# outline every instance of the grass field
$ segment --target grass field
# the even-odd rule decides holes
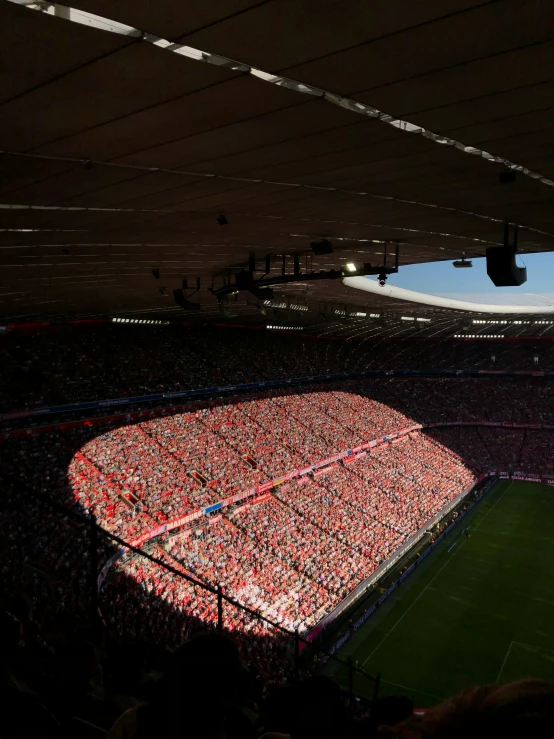
[[[381,694],[405,694],[412,698],[417,707],[427,707],[472,685],[508,681],[521,677],[534,676],[554,680],[554,489],[540,483],[500,482],[470,513],[459,528],[454,530],[341,649],[338,655],[352,658],[369,673],[382,675]],[[345,685],[346,675],[330,662],[327,669]],[[470,524],[470,538],[461,535],[461,530]]]

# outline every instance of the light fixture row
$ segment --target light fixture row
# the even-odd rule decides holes
[[[113,317],[112,322],[139,324],[162,325],[167,325],[171,322],[167,321],[154,320],[136,319],[131,319],[125,318]]]
[[[271,330],[297,331],[299,331],[303,330],[303,326],[296,326],[276,325],[266,325],[266,329]]]
[[[475,319],[471,322],[474,324],[507,324],[510,322],[507,320],[491,320]]]
[[[504,338],[504,334],[498,334],[486,335],[480,334],[476,335],[464,334],[456,334],[452,337],[456,338],[487,339],[495,339]]]
[[[335,309],[334,312],[335,315],[343,316],[358,317],[380,318],[380,314],[376,313],[369,313],[361,311],[355,311],[348,314],[346,310],[340,309]]]
[[[309,310],[309,306],[301,304],[289,304],[284,301],[276,301],[267,299],[263,301],[263,305],[269,307],[280,309],[287,309],[289,310],[306,312]]]

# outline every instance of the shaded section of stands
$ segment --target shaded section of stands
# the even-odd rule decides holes
[[[52,326],[41,330],[22,332],[10,332],[0,335],[3,360],[0,390],[0,412],[112,398],[129,397],[263,381],[367,370],[432,369],[476,369],[498,371],[552,371],[554,367],[550,340],[470,341],[450,340],[367,340],[335,341],[271,333],[236,330],[106,324],[102,325]]]

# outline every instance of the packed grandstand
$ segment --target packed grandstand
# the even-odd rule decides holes
[[[104,530],[135,546],[147,546],[158,562],[118,549],[105,537],[99,543],[101,614],[114,634],[178,645],[187,635],[215,627],[218,620],[217,588],[225,592],[224,627],[241,642],[248,660],[268,682],[282,679],[289,668],[290,645],[276,628],[308,638],[316,625],[415,535],[478,480],[493,470],[516,470],[543,475],[554,474],[551,447],[552,396],[547,378],[526,376],[476,378],[436,377],[366,379],[327,383],[210,402],[187,410],[173,407],[64,423],[4,432],[2,446],[7,507],[3,508],[7,568],[3,572],[10,590],[29,594],[52,620],[83,611],[87,598],[87,537],[76,524],[27,494],[46,495],[80,513],[92,512]],[[84,370],[62,396],[58,364],[49,375],[46,363],[38,369],[48,381],[48,398],[80,398],[91,379]],[[113,394],[141,369],[143,346],[139,344],[136,357],[127,346],[121,370],[108,373],[119,385],[102,384],[96,393]],[[247,333],[240,362],[255,377],[258,346]],[[108,331],[106,348],[94,332],[92,355],[101,357],[115,350]],[[166,385],[178,387],[179,364],[166,364]],[[28,337],[17,337],[16,351],[38,351]],[[301,355],[292,372],[297,377],[307,359]],[[204,374],[195,384],[214,379]],[[75,361],[59,353],[59,362]],[[288,350],[298,345],[290,337]]]
[[[495,372],[518,371],[554,371],[550,339],[533,338],[517,340],[401,339],[378,339],[322,340],[301,334],[287,335],[261,330],[242,330],[174,326],[152,327],[93,322],[89,324],[34,326],[4,334],[2,340],[3,363],[1,377],[0,412],[111,398],[118,398],[261,381],[307,377],[323,373],[340,373],[370,370],[485,370]]]
[[[554,89],[554,2],[550,0],[375,0],[156,0],[0,0],[0,739],[423,739],[550,739],[554,734],[554,540],[550,527],[554,512],[554,294],[547,275],[554,249],[552,93]]]

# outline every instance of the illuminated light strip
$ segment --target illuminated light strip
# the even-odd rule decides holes
[[[335,309],[331,312],[335,315],[338,315],[343,317],[347,316],[352,317],[376,318],[380,318],[382,314],[376,313],[369,313],[361,311],[354,311],[349,313],[344,309]]]
[[[309,306],[301,304],[289,304],[284,301],[281,302],[273,300],[268,299],[263,301],[263,305],[267,307],[275,308],[280,309],[286,309],[296,311],[302,311],[304,312],[309,311]]]
[[[460,239],[473,242],[487,244],[502,245],[502,242],[497,242],[463,235],[405,227],[395,224],[393,229],[398,231]],[[365,222],[333,220],[331,219],[316,219],[303,217],[294,220],[307,222],[324,223],[353,226],[362,226],[390,231],[392,227],[381,224],[376,224]],[[238,213],[235,215],[244,215],[252,217],[263,218],[282,219],[289,218],[289,216],[269,216],[261,214],[246,214]],[[333,240],[356,241],[362,242],[369,241],[377,241],[379,240],[372,240],[333,236]],[[283,235],[296,236],[304,238],[308,237],[313,237],[313,234],[280,234]],[[392,243],[389,241],[378,241],[381,243]],[[529,230],[534,230],[530,227]]]
[[[165,325],[169,325],[170,321],[151,320],[139,319],[133,319],[114,317],[111,320],[116,323],[135,324],[146,324]]]
[[[66,232],[70,233],[81,232],[85,232],[85,229],[64,229],[54,228],[50,229],[32,228],[0,228],[0,232],[23,233],[34,233],[57,232]],[[65,243],[64,246],[68,246]]]
[[[300,326],[296,326],[274,325],[266,325],[266,329],[271,330],[295,331],[299,331],[303,330],[304,327]]]
[[[128,169],[148,173],[160,173],[218,180],[230,180],[256,184],[281,185],[285,188],[293,188],[316,189],[359,197],[365,197],[421,207],[467,216],[488,222],[505,225],[505,220],[458,208],[391,196],[334,187],[318,187],[310,185],[249,178],[231,177],[209,173],[201,173],[175,169],[90,160],[74,157],[19,152],[7,150],[0,150],[0,154],[21,158],[68,162],[80,165],[90,162],[95,166]],[[22,204],[0,204],[0,209],[23,210],[38,210],[88,212],[147,212],[186,216],[190,212],[183,212],[176,210],[85,207],[53,206],[46,206]],[[510,224],[534,233],[553,238],[554,234],[522,223],[509,222]],[[276,220],[285,218],[285,216],[274,215],[245,214],[236,212],[234,215],[257,217]],[[473,239],[485,243],[496,243]],[[198,213],[207,209],[199,208]],[[415,232],[424,233],[413,229],[409,229]],[[241,248],[252,248],[248,245]],[[439,246],[440,251],[446,248]],[[321,221],[335,223],[337,221]],[[453,235],[437,233],[437,235]],[[300,218],[299,220],[313,220]],[[458,235],[456,238],[465,238]]]
[[[100,16],[96,15],[70,7],[40,0],[35,2],[27,0],[8,0],[9,2],[72,22],[112,33],[131,37],[140,38],[142,33],[139,30],[125,24],[109,20]]]
[[[405,228],[395,225],[392,227],[375,224],[322,220],[317,223],[335,223],[351,225],[363,225],[368,227],[386,229],[390,232],[391,229],[407,232],[462,239],[488,245],[502,245],[502,242],[497,242],[483,239],[433,231],[427,231],[410,228]],[[333,236],[333,241],[339,241],[388,245],[392,242],[394,243],[394,239],[386,240]],[[284,233],[279,235],[301,238],[313,238],[313,234]],[[432,248],[436,248],[420,242],[414,243],[402,241],[402,246],[412,246]],[[300,218],[299,220],[312,220],[314,219]],[[257,217],[263,218],[263,215],[257,215]],[[272,219],[276,216],[270,216]]]
[[[345,277],[342,281],[346,286],[379,295],[388,298],[401,300],[457,310],[478,313],[503,314],[515,314],[554,315],[554,305],[548,306],[521,306],[478,303],[447,298],[423,293],[389,285],[381,286],[375,281],[362,277]]]
[[[506,337],[502,334],[494,334],[490,335],[474,334],[454,334],[452,338],[475,339],[501,339]]]
[[[132,241],[122,242],[91,243],[72,241],[71,242],[39,244],[35,243],[31,244],[16,244],[0,246],[0,249],[32,249],[40,246],[47,249],[85,247],[85,248],[96,247],[115,247],[119,248],[134,247],[162,248],[173,247],[180,249],[184,247],[208,248],[215,247],[225,248],[225,244],[202,243],[169,243],[147,242],[141,243]],[[203,252],[188,252],[188,256],[204,256]],[[213,256],[229,256],[229,253],[217,253]],[[180,250],[175,252],[167,252],[167,255],[180,254]],[[147,256],[149,252],[144,252],[137,254],[140,256]],[[72,254],[72,256],[93,256],[88,254],[83,255],[77,254]],[[242,245],[242,248],[252,248],[247,245]],[[170,260],[161,260],[166,263],[171,263]],[[173,262],[177,263],[181,260],[172,260]]]
[[[495,324],[505,324],[520,325],[529,324],[532,322],[528,320],[524,321],[520,320],[507,321],[509,320],[473,320],[472,323],[475,324],[488,324],[486,325]],[[543,321],[535,321],[535,323],[547,323],[549,322]]]
[[[57,211],[80,212],[149,212],[171,214],[175,215],[176,211],[169,210],[151,209],[110,208],[73,206],[51,206],[7,203],[0,203],[0,210],[8,210],[19,211],[23,210],[44,211]],[[36,229],[24,229],[27,231],[33,231]],[[11,2],[14,0],[7,0]]]
[[[401,324],[402,328],[399,332],[395,325],[388,323],[386,327],[370,327],[369,332],[367,326],[353,333],[352,337],[360,338],[361,336],[375,340],[377,346],[380,342],[387,341],[391,336],[395,337],[410,330],[413,325]],[[428,339],[438,335],[442,336],[444,331],[455,325],[460,319],[449,317],[438,317],[434,319],[433,333],[425,332]],[[392,358],[396,361],[408,349],[407,348],[396,352],[398,353]],[[356,370],[363,359],[363,355],[359,355],[354,366]],[[332,329],[324,333],[334,333]],[[391,328],[394,330],[394,334],[389,333]]]
[[[17,5],[68,21],[136,39],[154,46],[162,50],[178,54],[194,61],[205,63],[250,75],[264,82],[322,99],[328,102],[360,115],[380,121],[408,134],[422,136],[439,145],[452,147],[466,154],[478,157],[495,164],[500,164],[548,187],[554,187],[554,181],[524,166],[476,147],[467,145],[455,139],[442,136],[411,122],[394,117],[374,107],[340,95],[285,77],[266,72],[239,61],[164,39],[149,33],[103,17],[62,5],[41,0],[30,2],[26,0],[7,0]]]

